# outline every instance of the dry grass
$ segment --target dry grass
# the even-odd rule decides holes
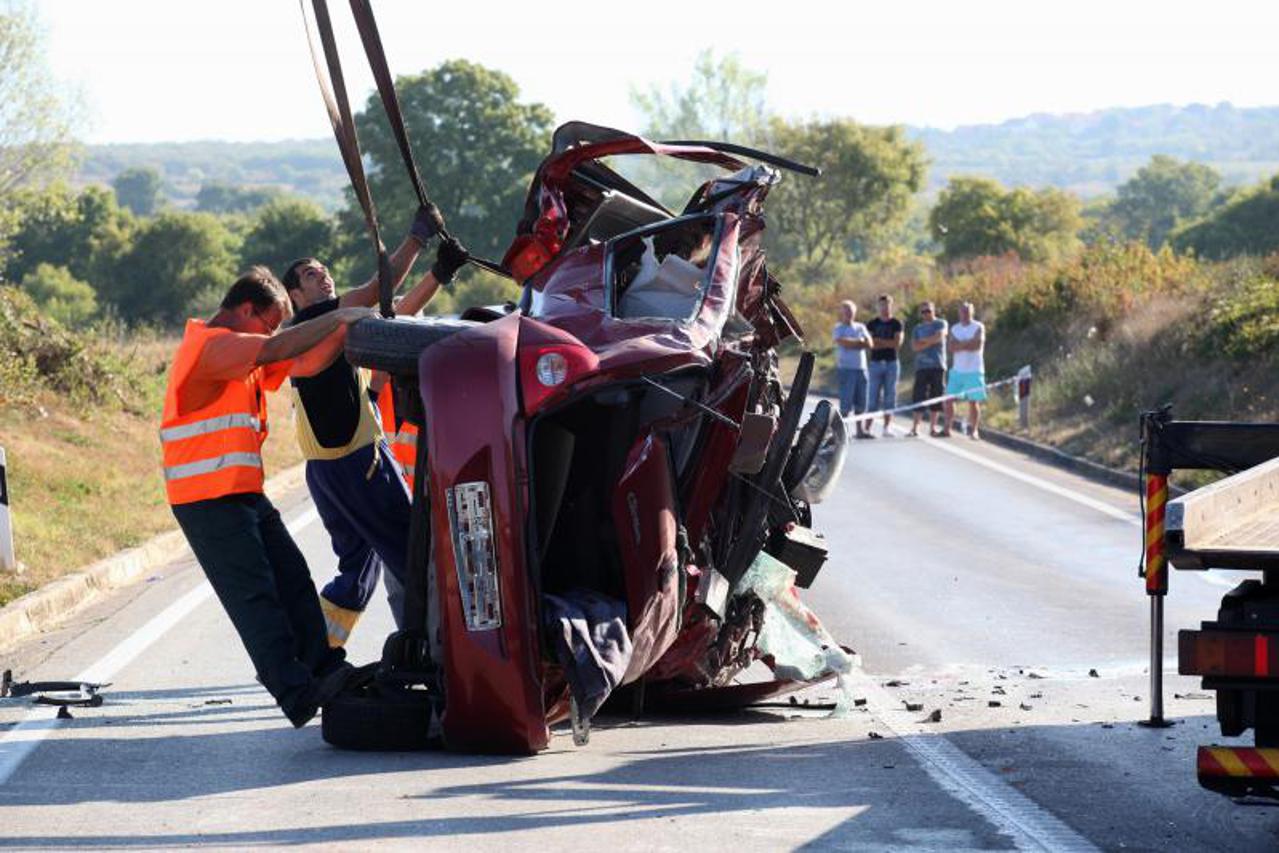
[[[25,570],[21,575],[0,579],[0,604],[122,549],[133,546],[175,525],[164,498],[158,431],[160,408],[169,355],[177,344],[177,339],[128,344],[133,355],[145,363],[148,388],[136,389],[144,403],[134,415],[118,407],[93,407],[62,400],[52,394],[42,394],[33,405],[0,408],[0,445],[6,450],[16,553]],[[270,398],[271,433],[265,449],[268,476],[301,459],[293,436],[288,396],[277,394]]]

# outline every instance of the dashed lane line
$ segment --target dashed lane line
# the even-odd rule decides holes
[[[86,683],[102,683],[110,680],[211,597],[213,592],[207,581],[203,581],[143,625],[73,680]],[[0,738],[0,786],[6,784],[23,762],[48,735],[60,727],[54,709],[38,706]],[[314,507],[310,507],[286,526],[291,535],[295,535],[319,518]]]

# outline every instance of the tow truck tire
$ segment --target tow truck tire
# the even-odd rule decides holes
[[[332,746],[342,749],[361,751],[421,751],[435,747],[430,736],[431,702],[426,692],[418,690],[371,690],[341,694],[324,705],[321,718],[323,739]]]
[[[424,349],[451,335],[481,324],[453,317],[371,317],[359,321],[348,329],[345,346],[347,360],[355,366],[384,371],[394,375],[412,377],[417,375],[419,356]]]

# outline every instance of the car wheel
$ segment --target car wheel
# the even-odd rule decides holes
[[[808,472],[790,494],[812,505],[820,503],[834,490],[843,468],[848,448],[848,440],[846,424],[842,417],[832,409],[828,428],[820,443]]]
[[[809,473],[824,438],[829,431],[832,409],[830,401],[822,400],[815,408],[809,419],[800,430],[796,442],[792,448],[783,471],[782,484],[787,493],[793,494],[795,489]]]
[[[370,317],[354,324],[348,329],[345,347],[347,360],[355,366],[379,370],[398,376],[416,376],[420,354],[427,347],[460,331],[479,325],[475,322],[462,320],[454,317]]]
[[[323,739],[332,746],[342,749],[365,751],[420,751],[438,746],[438,741],[431,738],[432,703],[429,694],[423,690],[384,688],[375,685],[361,690],[341,694],[323,706],[321,721]]]

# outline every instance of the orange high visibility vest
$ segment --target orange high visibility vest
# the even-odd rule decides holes
[[[402,422],[397,429],[395,418],[391,384],[388,380],[378,393],[378,406],[382,421],[382,426],[393,456],[400,464],[404,472],[405,481],[412,490],[417,451],[418,427],[406,421]]]
[[[169,377],[160,432],[168,503],[178,505],[240,493],[262,493],[264,480],[261,447],[267,435],[267,416],[262,367],[256,367],[240,379],[226,381],[217,397],[203,408],[187,411],[179,411],[182,391],[206,344],[216,336],[233,333],[229,329],[208,327],[202,320],[188,320],[182,341],[176,353]]]

